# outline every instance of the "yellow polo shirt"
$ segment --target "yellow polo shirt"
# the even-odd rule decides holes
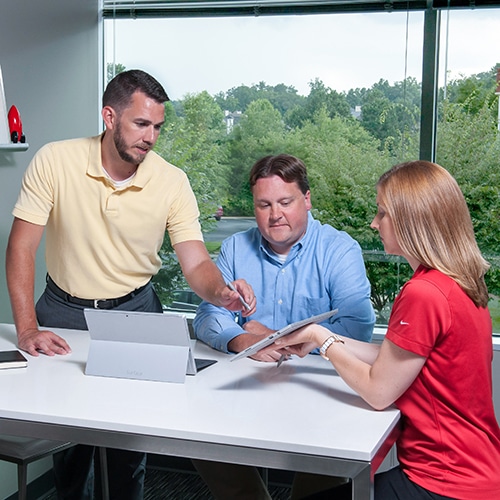
[[[186,174],[153,152],[149,152],[130,183],[121,188],[116,188],[103,172],[101,158],[101,136],[50,143],[40,149],[31,162],[23,178],[21,190],[13,212],[14,216],[34,224],[46,226],[46,262],[48,273],[59,286],[71,295],[88,299],[101,299],[119,297],[147,283],[159,270],[161,263],[158,253],[167,229],[172,245],[189,240],[203,240],[199,220],[198,206]]]

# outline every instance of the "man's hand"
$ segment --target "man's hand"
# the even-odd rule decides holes
[[[246,332],[236,337],[228,343],[228,349],[233,352],[240,352],[250,346],[272,334],[275,331],[268,328],[259,322],[254,320],[251,320],[242,325]],[[277,362],[281,356],[281,351],[276,349],[271,349],[272,345],[265,350],[262,350],[254,354],[251,358],[258,361],[269,362]]]
[[[57,354],[62,355],[71,353],[71,349],[65,340],[52,332],[47,330],[40,330],[32,328],[19,333],[18,334],[18,347],[33,356],[38,356],[40,352],[49,356],[53,356]]]
[[[236,311],[242,311],[242,316],[246,317],[252,315],[256,310],[256,299],[252,288],[244,279],[239,279],[232,282],[230,286],[226,286],[222,292],[221,297],[221,305],[229,310]]]
[[[233,280],[232,285],[237,291],[229,289],[219,269],[212,260],[203,242],[196,239],[175,244],[174,249],[176,253],[184,275],[192,290],[203,299],[217,306],[233,311],[242,311],[242,315],[246,317],[254,313],[256,309],[256,302],[255,295],[250,285],[244,279]],[[247,303],[249,308],[244,307],[243,301]]]

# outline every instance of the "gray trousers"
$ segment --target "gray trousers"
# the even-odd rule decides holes
[[[58,499],[63,500],[94,500],[94,470],[93,466],[95,447],[86,445],[78,445],[53,455],[54,473]],[[107,456],[109,487],[109,495],[111,500],[142,500],[144,496],[144,480],[146,464],[146,453],[108,449]],[[87,326],[83,312],[84,307],[68,302],[56,295],[50,290],[46,288],[36,305],[37,320],[41,327],[51,328],[64,328],[80,330],[86,330]],[[162,306],[151,284],[137,295],[116,308],[121,310],[155,312],[162,312]],[[99,492],[95,491],[97,498]]]
[[[87,330],[87,327],[83,311],[84,307],[67,301],[54,294],[50,289],[46,288],[36,304],[36,312],[39,325],[43,327],[64,328],[82,330]],[[162,306],[150,282],[146,288],[133,298],[115,308],[117,310],[155,312],[162,312]]]

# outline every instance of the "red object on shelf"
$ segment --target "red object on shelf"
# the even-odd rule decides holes
[[[22,124],[19,112],[14,104],[10,109],[8,113],[8,120],[11,138],[12,143],[19,143],[17,142],[25,143],[26,140],[22,130]]]

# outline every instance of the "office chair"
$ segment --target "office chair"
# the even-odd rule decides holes
[[[27,500],[27,466],[31,463],[73,446],[74,444],[70,442],[63,442],[40,439],[0,435],[0,459],[8,462],[17,464],[18,468],[18,500]],[[102,500],[109,500],[109,487],[107,469],[106,449],[99,446],[98,451],[97,461],[100,473],[101,489]]]
[[[0,459],[8,462],[17,464],[18,470],[18,500],[26,500],[27,496],[27,466],[31,463],[65,449],[70,447],[73,443],[29,438],[0,435]]]

